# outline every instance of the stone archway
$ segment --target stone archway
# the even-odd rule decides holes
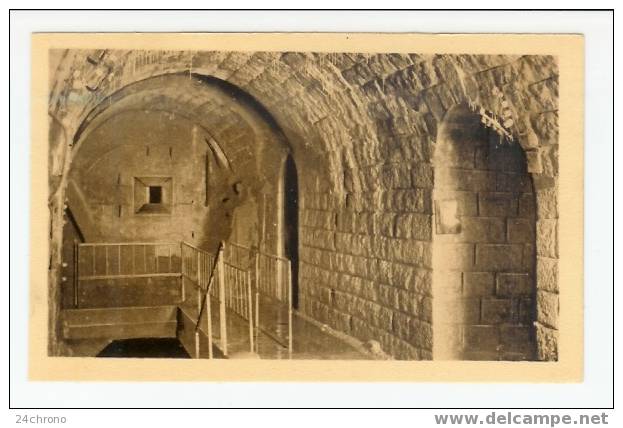
[[[434,359],[514,360],[535,359],[535,342],[533,326],[535,319],[536,267],[536,205],[532,179],[527,170],[525,153],[519,144],[500,137],[497,133],[481,125],[481,118],[463,103],[449,110],[440,124],[433,162],[435,168],[433,252],[434,340]]]
[[[275,206],[260,212],[264,195],[277,195],[282,177],[281,167],[291,151],[277,124],[256,100],[231,85],[211,77],[175,73],[150,78],[130,84],[102,101],[88,114],[73,137],[72,149],[68,154],[70,158],[58,190],[65,202],[65,208],[53,212],[55,224],[66,226],[53,230],[52,242],[62,242],[75,222],[86,240],[132,241],[185,240],[206,248],[222,240],[236,239],[242,244],[274,253],[280,253],[277,228],[279,208]],[[159,199],[170,204],[165,212],[142,214],[136,199],[137,184],[158,190]],[[59,267],[61,276],[51,276],[51,289],[59,288],[59,282],[68,277],[62,272],[73,268],[65,259],[70,250],[61,248]],[[51,324],[56,325],[63,298],[62,293],[55,293],[51,308]],[[253,223],[253,230],[269,230],[262,239],[248,232],[251,219],[264,222],[262,226]],[[66,220],[70,214],[72,222]]]

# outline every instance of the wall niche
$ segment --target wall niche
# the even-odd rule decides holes
[[[160,214],[164,215],[171,214],[171,210],[173,195],[172,177],[134,177],[134,210],[136,214]]]

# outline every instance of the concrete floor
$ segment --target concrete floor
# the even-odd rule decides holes
[[[267,298],[261,298],[259,320],[260,328],[255,337],[255,352],[262,359],[292,359],[351,360],[372,359],[370,355],[358,349],[340,338],[328,328],[308,320],[294,312],[292,318],[292,354],[288,350],[288,308],[283,304]],[[240,355],[244,355],[249,352],[250,348],[248,337],[248,321],[233,314],[228,322],[229,343],[237,343],[229,349],[241,349]],[[230,352],[230,358],[236,358],[237,352]]]
[[[228,359],[258,359],[337,360],[358,360],[372,358],[365,353],[358,350],[322,327],[295,314],[293,316],[293,350],[291,355],[288,350],[287,324],[284,325],[285,335],[281,337],[279,333],[261,330],[255,338],[255,349],[253,353],[250,352],[248,321],[231,312],[228,315]],[[103,349],[97,356],[102,357],[125,358],[192,358],[177,338],[145,338],[143,339],[132,339],[114,340]],[[215,344],[214,351],[214,358],[222,358],[222,353]],[[207,358],[206,352],[203,348],[202,358]]]
[[[228,308],[227,313],[227,358],[234,359],[358,360],[375,358],[360,343],[296,312],[292,311],[292,349],[289,351],[288,305],[267,297],[260,297],[259,302],[259,328],[251,328],[248,320]],[[127,332],[127,322],[136,319],[146,320],[141,308],[127,309],[126,319],[110,309],[103,315],[96,316],[92,314],[83,320],[78,315],[95,312],[99,313],[106,310],[80,310],[74,317],[80,318],[82,324],[89,324],[84,320],[96,317],[93,329],[108,327],[111,321],[99,319],[110,312],[114,320],[121,322],[116,339],[111,341],[98,352],[98,357],[137,358],[195,358],[198,349],[200,358],[209,358],[208,324],[206,316],[202,318],[199,337],[195,335],[195,327],[198,313],[195,299],[189,299],[177,307],[170,307],[176,314],[177,321],[172,327],[168,335],[138,336],[131,333],[125,338],[123,332]],[[223,358],[223,342],[220,337],[220,332],[218,302],[212,300],[212,322],[213,358]]]
[[[292,353],[288,349],[288,306],[269,298],[262,297],[259,302],[259,329],[253,329],[253,349],[251,346],[249,321],[231,310],[227,309],[227,359],[289,359],[308,360],[312,359],[325,360],[350,360],[373,359],[372,355],[352,341],[346,340],[329,328],[306,318],[294,311],[292,315]],[[212,308],[213,358],[223,358],[218,311],[218,303],[213,300]],[[202,336],[200,350],[201,358],[207,358],[207,324],[205,317],[201,324]],[[192,325],[196,317],[196,306],[190,302],[182,304],[184,314]],[[194,343],[194,336],[187,336],[181,341],[191,348]],[[180,334],[185,334],[183,329]]]

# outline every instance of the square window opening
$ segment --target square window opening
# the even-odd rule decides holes
[[[172,209],[171,204],[173,197],[172,177],[134,177],[134,212],[138,214],[146,214],[169,215]]]
[[[148,187],[149,195],[149,203],[152,204],[161,204],[162,202],[162,186],[150,186]]]

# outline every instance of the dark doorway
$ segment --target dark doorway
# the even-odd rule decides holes
[[[125,358],[191,358],[178,340],[173,338],[145,338],[143,339],[134,339],[116,340],[112,342],[97,355],[99,357]]]
[[[295,309],[298,309],[298,253],[299,249],[298,226],[298,182],[296,166],[292,157],[289,154],[285,162],[284,171],[284,238],[285,256],[291,260],[292,284],[292,304]]]

